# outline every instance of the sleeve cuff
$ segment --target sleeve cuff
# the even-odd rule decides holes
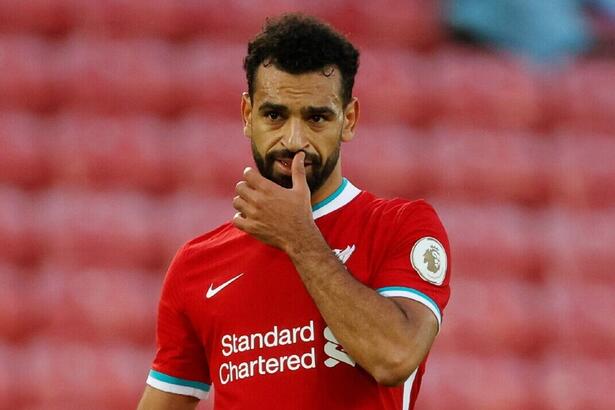
[[[210,389],[210,385],[200,382],[182,379],[167,375],[152,369],[149,374],[146,383],[152,387],[165,392],[196,397],[201,400],[207,398]]]
[[[442,321],[442,317],[440,309],[433,299],[421,292],[414,289],[405,287],[394,286],[392,287],[386,287],[377,289],[377,292],[383,296],[388,297],[401,297],[410,299],[421,303],[427,307],[436,317],[438,324],[438,330],[440,329]]]

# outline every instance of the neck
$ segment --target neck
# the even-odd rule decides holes
[[[316,192],[312,194],[311,199],[311,204],[312,206],[324,200],[332,194],[339,188],[342,183],[343,177],[342,179],[341,166],[339,160],[338,163],[333,171],[327,180]]]

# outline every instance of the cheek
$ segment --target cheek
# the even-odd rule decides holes
[[[254,124],[252,130],[251,140],[253,145],[257,147],[259,152],[264,155],[267,152],[280,140],[280,135],[279,131],[274,131],[269,128],[264,126],[261,124]]]
[[[312,145],[321,157],[324,162],[328,158],[338,149],[340,142],[340,136],[338,130],[333,130],[329,132],[316,135],[313,140],[314,141]]]

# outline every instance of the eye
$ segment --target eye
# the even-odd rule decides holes
[[[265,117],[270,120],[275,121],[279,119],[280,119],[281,116],[279,112],[274,111],[270,111],[265,113]]]
[[[325,121],[325,117],[323,115],[315,114],[310,117],[310,121],[314,122],[315,123],[320,123]]]

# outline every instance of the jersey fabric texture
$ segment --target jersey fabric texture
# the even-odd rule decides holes
[[[157,329],[157,350],[147,383],[162,391],[204,398],[215,385],[214,409],[218,410],[237,409],[413,409],[425,368],[425,360],[403,385],[390,387],[380,385],[346,354],[323,319],[287,255],[226,223],[218,228],[187,243],[176,255],[166,275],[159,305]],[[313,216],[320,231],[335,254],[357,280],[386,297],[405,297],[421,303],[435,315],[439,325],[450,294],[450,251],[446,233],[434,209],[424,201],[386,200],[360,190],[344,179],[342,185],[328,198],[313,207]],[[437,252],[413,256],[415,249],[426,246]],[[428,262],[435,277],[426,276]],[[423,260],[427,265],[417,267]]]

